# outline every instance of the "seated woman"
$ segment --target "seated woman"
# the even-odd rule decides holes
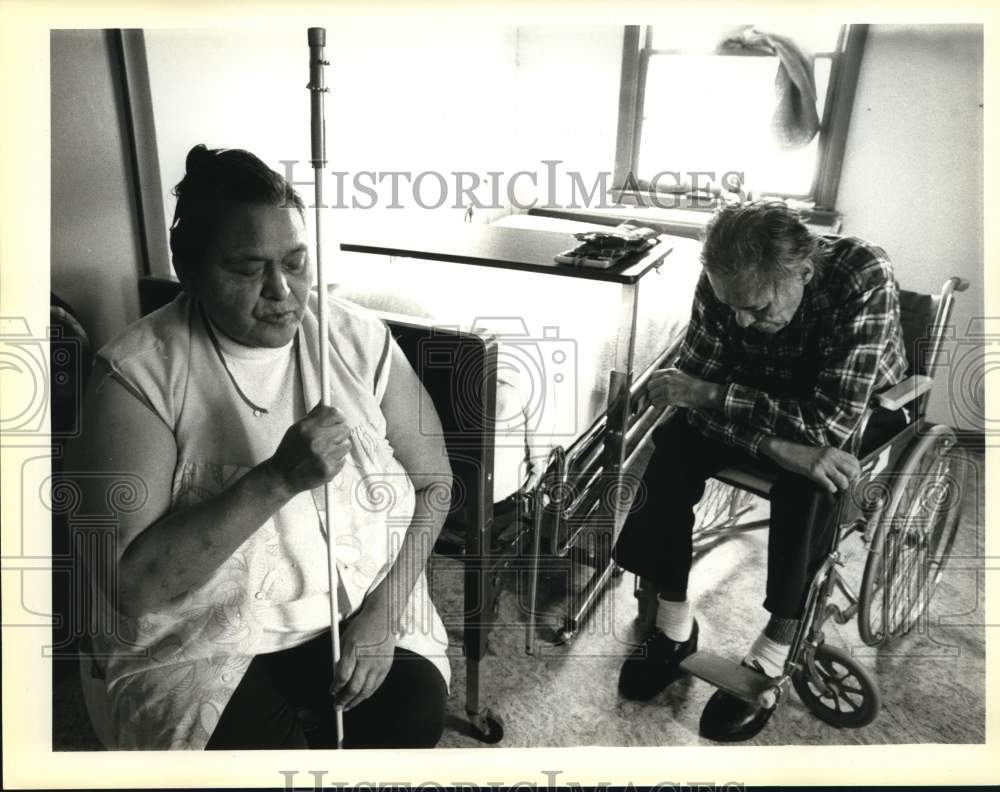
[[[301,198],[286,181],[249,152],[194,147],[188,155],[170,238],[174,265],[185,291],[170,304],[139,321],[100,351],[85,408],[84,428],[73,469],[99,472],[112,482],[120,470],[142,486],[133,509],[118,515],[113,586],[103,584],[100,592],[117,613],[115,634],[94,638],[95,660],[103,678],[95,719],[105,718],[116,747],[213,749],[333,747],[335,737],[334,705],[344,708],[345,746],[434,747],[441,734],[449,674],[444,627],[429,597],[423,570],[450,504],[451,476],[437,416],[415,373],[381,321],[370,312],[343,300],[329,299],[330,408],[320,406],[317,306]],[[333,673],[324,484],[332,479],[343,657]],[[107,492],[95,476],[80,478],[83,497],[100,514]]]

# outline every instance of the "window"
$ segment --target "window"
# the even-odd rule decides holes
[[[797,25],[763,29],[791,39],[811,57],[820,131],[801,148],[782,148],[771,129],[771,118],[775,108],[775,76],[781,60],[772,52],[719,46],[749,26],[714,26],[626,27],[615,174],[615,184],[625,202],[641,203],[651,189],[687,200],[669,205],[708,208],[707,200],[697,200],[696,192],[711,183],[735,186],[738,177],[725,178],[725,174],[743,174],[742,183],[756,194],[796,199],[815,209],[817,215],[832,215],[866,26]]]

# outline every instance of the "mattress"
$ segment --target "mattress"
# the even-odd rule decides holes
[[[479,328],[494,334],[499,341],[496,430],[494,464],[494,499],[499,501],[522,488],[532,486],[550,450],[557,445],[567,447],[605,411],[619,333],[622,287],[618,284],[433,261],[341,252],[336,262],[336,294],[370,308],[415,317],[442,325]],[[640,280],[633,370],[639,374],[684,333],[700,269],[698,241],[669,236],[674,248],[659,269]],[[568,233],[602,228],[588,223],[526,215],[513,215],[499,219],[497,225]]]

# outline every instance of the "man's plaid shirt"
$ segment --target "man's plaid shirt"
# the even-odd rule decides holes
[[[739,327],[732,309],[717,300],[704,271],[697,286],[691,319],[676,365],[685,373],[716,383],[726,383],[723,410],[687,409],[688,421],[705,434],[758,455],[761,442],[770,435],[815,446],[842,447],[858,425],[872,394],[902,381],[908,366],[900,327],[898,290],[889,260],[882,249],[851,237],[821,237],[816,274],[805,287],[802,302],[792,321],[775,335]]]

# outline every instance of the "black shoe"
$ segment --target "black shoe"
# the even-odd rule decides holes
[[[709,700],[703,710],[699,725],[699,733],[702,737],[721,742],[737,742],[751,739],[762,731],[773,714],[775,707],[766,708],[755,702],[749,702],[718,689]],[[752,668],[763,675],[763,671],[755,664]]]
[[[672,640],[659,629],[655,629],[648,638],[627,657],[621,669],[618,686],[621,694],[626,698],[633,700],[648,700],[685,673],[680,668],[680,662],[697,650],[699,625],[695,619],[689,638],[682,642]]]

